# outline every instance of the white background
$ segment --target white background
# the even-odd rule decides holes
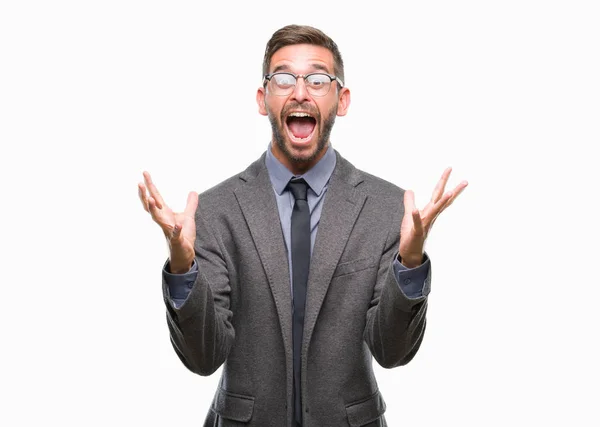
[[[339,44],[346,66],[346,82],[353,96],[349,115],[338,119],[331,138],[335,148],[360,168],[414,191],[422,208],[445,166],[453,166],[450,188],[467,178],[469,187],[437,221],[426,246],[434,264],[427,335],[416,358],[404,368],[375,371],[386,403],[389,426],[528,426],[532,425],[599,426],[598,299],[597,155],[593,155],[600,140],[600,15],[594,1],[471,1],[367,2],[353,7],[342,1],[302,2],[221,2],[95,1],[14,1],[0,4],[0,194],[2,222],[1,398],[1,426],[83,426],[202,425],[219,376],[200,377],[186,371],[170,346],[161,296],[160,272],[168,251],[161,232],[141,207],[135,191],[143,170],[149,170],[168,203],[181,210],[189,190],[203,191],[246,167],[265,150],[271,133],[267,118],[259,115],[254,101],[265,44],[274,31],[290,22],[320,27]]]

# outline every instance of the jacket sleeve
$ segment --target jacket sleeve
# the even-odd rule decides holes
[[[430,291],[431,273],[431,268],[428,269],[421,296],[411,298],[405,294],[397,281],[394,269],[394,262],[398,255],[400,221],[388,235],[379,266],[378,275],[370,306],[367,313],[366,326],[364,332],[364,338],[377,362],[384,368],[391,368],[407,364],[415,356],[422,342],[426,324],[427,298]],[[423,261],[430,262],[426,254]]]
[[[197,276],[187,297],[182,305],[175,304],[170,294],[169,287],[163,275],[163,297],[167,311],[166,315],[171,341],[175,351],[185,366],[194,373],[205,376],[212,375],[226,360],[235,338],[235,332],[231,322],[232,316],[230,309],[230,288],[227,264],[218,240],[207,223],[197,211],[196,215],[197,233],[195,245],[195,258],[198,268]]]

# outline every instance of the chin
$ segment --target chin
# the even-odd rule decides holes
[[[291,162],[304,164],[311,163],[321,155],[327,146],[327,141],[320,141],[318,132],[314,132],[313,137],[306,141],[300,141],[287,137],[283,140],[277,140],[275,141],[279,148],[283,153]]]
[[[318,135],[315,135],[315,138],[307,141],[298,141],[288,137],[285,142],[286,149],[285,152],[289,153],[290,157],[298,161],[308,161],[313,159],[317,156],[319,152]]]

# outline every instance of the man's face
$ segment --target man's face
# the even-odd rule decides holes
[[[274,94],[269,81],[266,88],[258,88],[257,99],[260,113],[269,117],[273,131],[272,148],[273,154],[289,169],[298,174],[303,173],[319,161],[325,153],[336,115],[345,115],[350,102],[349,92],[347,88],[340,89],[336,81],[332,82],[328,93],[323,96],[315,96],[308,92],[303,78],[298,78],[295,87],[291,93],[283,96]],[[324,47],[305,44],[287,46],[275,52],[271,60],[269,72],[286,72],[297,74],[323,73],[334,75],[334,62],[332,53]]]

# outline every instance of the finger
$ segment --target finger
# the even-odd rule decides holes
[[[446,202],[442,205],[439,208],[436,214],[434,214],[432,218],[429,222],[428,225],[428,229],[432,229],[431,228],[436,220],[443,211],[451,204],[453,197],[454,196],[447,198]]]
[[[198,204],[198,194],[195,192],[190,192],[188,195],[187,203],[184,212],[186,216],[194,217]]]
[[[145,211],[149,213],[148,202],[146,195],[146,190],[144,184],[140,183],[138,183],[138,195]]]
[[[454,194],[450,191],[447,192],[434,204],[426,215],[426,227],[429,228],[435,219],[441,212]]]
[[[150,172],[144,171],[143,174],[146,185],[151,195],[154,199],[156,201],[156,205],[158,209],[162,209],[164,204],[164,202],[157,188],[154,184],[149,173]]]
[[[424,232],[423,230],[423,226],[419,210],[415,208],[412,212],[413,224],[415,230],[415,234],[421,236],[422,236]]]
[[[157,221],[158,218],[160,214],[160,210],[157,206],[156,201],[152,196],[148,197],[148,204],[149,212],[154,220]]]
[[[415,203],[414,192],[411,190],[406,190],[404,194],[404,211],[407,212],[412,212],[415,208]]]
[[[452,169],[453,168],[449,167],[443,172],[442,177],[441,177],[433,191],[431,200],[433,203],[437,203],[445,190],[446,185],[452,170]]]
[[[462,181],[461,183],[457,185],[453,192],[453,195],[448,202],[443,208],[442,211],[452,204],[457,197],[461,194],[468,185],[468,181]]]
[[[451,205],[458,196],[467,187],[468,183],[467,181],[463,181],[452,191],[447,193],[444,197],[443,203],[437,203],[432,210],[431,221],[430,219],[426,227],[430,228],[438,217],[447,207]]]

